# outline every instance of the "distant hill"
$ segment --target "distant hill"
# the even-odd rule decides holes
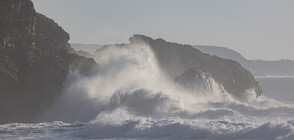
[[[70,43],[71,47],[77,51],[81,51],[79,50],[87,52],[91,54],[94,54],[97,49],[101,49],[104,45],[96,44],[84,44],[74,43]]]
[[[287,60],[283,59],[281,60],[274,61],[258,60],[250,60],[250,62],[261,70],[267,75],[270,76],[294,76],[294,60]]]
[[[208,46],[196,45],[195,44],[194,48],[196,48],[201,51],[205,53],[207,53],[211,55],[215,55],[222,58],[227,59],[231,59],[236,61],[240,63],[244,68],[248,70],[255,76],[265,76],[265,73],[260,69],[254,65],[248,60],[245,58],[239,53],[231,49],[229,49],[225,47]]]

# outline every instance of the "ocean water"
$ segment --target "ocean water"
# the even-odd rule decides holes
[[[294,77],[292,76],[287,77],[283,76],[283,77],[274,76],[272,77],[261,77],[257,78],[257,79],[262,87],[263,87],[264,95],[268,97],[284,103],[293,104],[294,104]]]
[[[294,78],[274,78],[266,77],[257,79],[262,87],[264,91],[262,96],[256,98],[254,93],[247,91],[238,99],[231,97],[229,93],[224,92],[221,86],[216,83],[213,79],[206,79],[211,85],[210,90],[202,90],[192,92],[184,89],[172,80],[165,77],[157,64],[152,52],[147,45],[143,44],[139,45],[115,46],[110,46],[101,50],[95,59],[99,66],[93,72],[92,76],[87,77],[75,72],[68,76],[64,91],[61,97],[55,102],[53,106],[39,115],[38,119],[41,123],[16,123],[0,125],[0,139],[200,139],[207,140],[211,139],[264,140],[275,139],[290,140],[294,140],[294,104],[293,100],[294,96],[293,91]]]

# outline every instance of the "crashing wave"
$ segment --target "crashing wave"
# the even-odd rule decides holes
[[[53,122],[33,124],[16,124],[0,125],[1,138],[55,138],[57,137],[65,139],[114,139],[118,138],[139,139],[213,139],[217,138],[222,139],[289,139],[293,138],[293,122],[291,116],[294,116],[293,106],[286,105],[263,97],[256,98],[256,94],[254,89],[236,98],[226,91],[222,85],[216,82],[210,74],[199,70],[195,68],[190,69],[174,79],[166,75],[159,66],[156,58],[152,50],[148,44],[136,44],[110,45],[98,50],[94,58],[99,65],[92,71],[90,76],[81,75],[77,70],[68,76],[62,96],[55,102],[53,106],[39,115],[39,121],[50,121],[59,120],[64,122]],[[280,116],[282,120],[276,121],[275,118]],[[66,122],[76,122],[74,123],[64,123]]]

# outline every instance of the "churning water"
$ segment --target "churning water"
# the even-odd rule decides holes
[[[81,75],[78,71],[73,72],[68,76],[63,93],[48,110],[44,110],[37,119],[42,123],[16,123],[0,125],[0,139],[125,139],[237,139],[262,139],[266,140],[271,139],[294,139],[294,106],[293,101],[288,101],[294,98],[293,88],[294,78],[290,79],[286,83],[283,79],[271,78],[259,78],[258,80],[264,89],[264,94],[260,97],[256,98],[254,93],[248,91],[237,100],[224,91],[221,85],[219,85],[212,79],[207,78],[206,82],[210,84],[209,89],[189,91],[182,87],[173,80],[165,76],[164,72],[161,71],[153,54],[147,44],[134,45],[130,45],[116,45],[105,47],[99,51],[94,58],[99,65],[95,68],[90,76]]]

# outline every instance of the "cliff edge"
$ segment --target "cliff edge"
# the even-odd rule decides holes
[[[241,66],[238,62],[231,60],[227,59],[223,59],[219,57],[203,53],[189,45],[185,45],[174,43],[168,42],[162,39],[154,39],[141,35],[135,35],[130,38],[131,43],[147,43],[151,47],[155,54],[157,58],[159,65],[163,71],[165,71],[168,76],[174,79],[188,71],[192,69],[197,70],[200,72],[205,72],[210,75],[215,81],[223,86],[226,91],[230,93],[236,97],[240,97],[240,94],[247,90],[254,90],[257,96],[261,95],[262,91],[261,87],[250,72]]]
[[[91,66],[96,64],[94,60],[86,58],[70,53],[71,48],[67,41],[69,40],[69,35],[57,24],[52,20],[41,14],[35,12],[33,4],[30,0],[1,0],[0,3],[0,83],[0,124],[14,122],[31,122],[39,111],[47,107],[61,92],[63,83],[66,79],[68,73],[72,70],[78,69],[86,74],[89,70],[90,72]]]

